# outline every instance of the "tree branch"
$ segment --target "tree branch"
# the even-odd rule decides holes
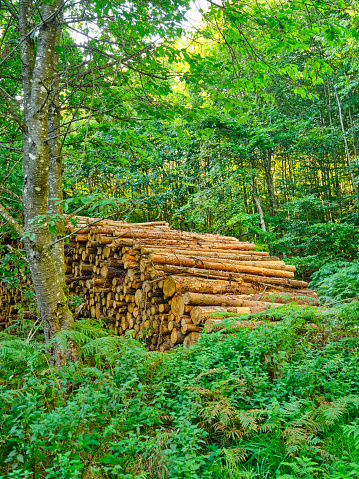
[[[65,236],[61,238],[60,238],[51,244],[50,243],[50,247],[55,245],[56,244],[61,241],[63,241],[68,238],[82,230],[87,228],[92,225],[116,215],[119,212],[116,212],[112,214],[111,215],[100,218],[81,227]],[[71,215],[70,218],[72,217]],[[0,213],[1,215],[1,211]]]
[[[0,85],[0,97],[3,99],[7,106],[10,112],[14,119],[23,131],[27,131],[27,127],[22,119],[18,114],[15,109],[13,104],[15,100],[11,98],[11,97]]]
[[[6,0],[2,0],[2,4],[3,2],[6,6],[12,17],[13,17],[17,22],[19,18],[18,11],[17,13],[16,8],[11,5],[11,3]]]
[[[0,215],[14,230],[18,235],[18,236],[22,237],[24,233],[24,229],[23,228],[10,214],[4,206],[0,203]]]
[[[62,83],[69,85],[75,84],[82,78],[89,74],[93,74],[93,72],[101,71],[107,68],[110,68],[119,64],[124,64],[129,61],[155,48],[153,44],[150,44],[134,53],[124,57],[119,58],[112,62],[110,62],[104,65],[98,65],[94,67],[85,70],[79,73],[72,78],[64,80]],[[79,67],[83,66],[86,62],[82,62]],[[67,72],[66,71],[61,73],[63,74]],[[62,88],[60,86],[59,90]]]
[[[2,184],[6,184],[5,183],[10,176],[12,172],[16,166],[23,158],[23,156],[19,158],[13,165],[10,170],[2,181]]]
[[[1,143],[0,144],[0,148],[2,148],[6,149],[10,151],[14,151],[18,152],[23,153],[23,150],[20,148],[16,148],[9,145],[8,145]]]
[[[22,198],[15,193],[10,190],[7,188],[0,186],[0,192],[6,193],[7,194],[11,196],[18,201],[22,203]]]

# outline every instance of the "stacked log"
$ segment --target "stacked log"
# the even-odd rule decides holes
[[[83,217],[77,217],[75,226],[70,222],[67,227],[69,242],[65,246],[66,278],[70,294],[80,296],[82,300],[81,317],[95,317],[120,336],[129,331],[138,339],[144,340],[149,350],[167,351],[178,344],[191,345],[203,327],[210,331],[220,319],[230,315],[237,317],[243,316],[248,324],[252,325],[251,317],[260,313],[264,318],[268,310],[294,300],[298,302],[317,304],[316,294],[307,288],[307,283],[293,279],[295,267],[286,264],[277,257],[257,251],[255,244],[239,241],[235,238],[213,234],[202,234],[172,230],[165,221],[131,224],[123,222]]]
[[[317,303],[316,294],[307,289],[307,282],[293,280],[295,267],[287,265],[277,257],[270,256],[267,252],[257,252],[253,243],[240,242],[235,238],[212,234],[202,234],[172,230],[166,222],[131,224],[105,220],[89,225],[97,219],[80,217],[76,228],[85,228],[72,237],[67,249],[68,267],[71,290],[83,294],[86,300],[84,315],[98,318],[107,322],[108,327],[120,335],[132,329],[136,338],[145,340],[149,349],[164,351],[182,343],[191,343],[214,313],[217,320],[231,314],[237,316],[249,316],[267,311],[290,301]]]
[[[0,270],[1,274],[0,287],[0,330],[6,329],[14,323],[17,319],[35,321],[37,317],[37,313],[31,306],[31,301],[32,285],[28,273],[25,261],[21,259],[21,255],[17,252],[24,246],[17,240],[6,236],[2,238],[2,243],[0,251]]]

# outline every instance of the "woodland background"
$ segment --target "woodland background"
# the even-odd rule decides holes
[[[137,67],[116,67],[111,76],[96,74],[61,93],[60,103],[63,128],[61,133],[65,206],[71,212],[87,202],[92,206],[81,213],[102,216],[115,212],[119,201],[127,204],[127,221],[148,221],[165,218],[175,228],[205,232],[217,232],[267,245],[274,251],[290,257],[301,266],[300,271],[304,279],[328,261],[356,259],[357,250],[358,202],[358,43],[356,37],[356,2],[347,10],[336,4],[327,10],[312,11],[312,32],[306,25],[308,18],[299,8],[291,12],[295,19],[283,35],[258,17],[244,23],[236,19],[230,27],[220,23],[224,19],[220,9],[209,10],[202,26],[186,31],[182,24],[172,27],[171,38],[161,39],[148,57],[139,58]],[[92,27],[87,25],[88,30],[80,34],[73,26],[63,32],[58,56],[68,69],[85,61],[92,65],[101,64],[104,52],[118,48],[107,40],[112,32],[105,29],[99,38],[85,36]],[[2,167],[2,185],[20,197],[23,178],[21,159],[21,136],[18,128],[5,117],[2,121],[0,148]],[[15,60],[2,71],[3,83],[13,96],[19,95],[18,64]],[[140,22],[145,19],[139,17],[137,29],[128,38],[134,44],[154,32]],[[15,196],[3,191],[4,204],[16,211],[20,208]],[[11,47],[11,41],[3,46],[3,59]],[[325,32],[315,30],[317,23],[326,26]],[[237,40],[242,35],[246,41]]]

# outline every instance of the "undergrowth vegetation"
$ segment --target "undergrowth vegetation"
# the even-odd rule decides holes
[[[323,310],[309,306],[290,305],[271,312],[273,321],[264,323],[254,330],[236,330],[228,318],[225,329],[213,334],[203,333],[199,342],[190,349],[178,348],[166,353],[149,352],[130,336],[118,338],[89,321],[78,321],[76,332],[58,335],[53,339],[63,345],[69,339],[76,340],[81,352],[81,361],[60,369],[51,365],[48,347],[25,327],[22,339],[9,331],[1,333],[0,408],[0,478],[36,478],[162,479],[169,478],[253,479],[273,478],[282,479],[313,478],[334,479],[359,477],[359,399],[358,352],[359,302],[351,301]]]
[[[342,301],[346,299],[353,299],[358,297],[359,285],[359,260],[354,260],[353,262],[349,263],[345,261],[332,261],[324,265],[312,275],[310,287],[314,288],[323,302],[332,303],[339,301]]]

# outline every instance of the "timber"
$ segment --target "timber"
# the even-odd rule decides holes
[[[111,220],[102,220],[92,225],[96,218],[78,217],[77,227],[69,223],[66,229],[67,234],[73,233],[65,247],[66,282],[70,295],[82,296],[80,311],[77,316],[83,318],[96,318],[115,334],[120,335],[132,332],[134,338],[142,340],[149,350],[167,351],[177,345],[192,346],[202,331],[209,333],[218,329],[226,333],[222,320],[229,316],[234,318],[234,325],[238,324],[238,328],[253,328],[270,316],[270,311],[292,301],[308,304],[319,304],[316,294],[307,287],[307,283],[293,279],[295,267],[284,263],[281,259],[266,252],[255,251],[256,245],[225,236],[178,231],[171,229],[165,221],[134,224]],[[8,326],[17,318],[17,304],[22,302],[22,289],[8,290],[5,284],[0,282],[0,303],[2,307],[1,329]],[[31,319],[32,313],[28,311],[24,317]],[[84,225],[85,229],[76,231]]]
[[[149,254],[149,261],[153,263],[169,265],[185,266],[189,267],[223,271],[239,273],[247,273],[262,276],[270,276],[290,278],[294,278],[294,273],[285,271],[266,268],[259,266],[248,266],[241,263],[217,262],[208,260],[205,258],[192,258],[181,255],[159,254]]]

